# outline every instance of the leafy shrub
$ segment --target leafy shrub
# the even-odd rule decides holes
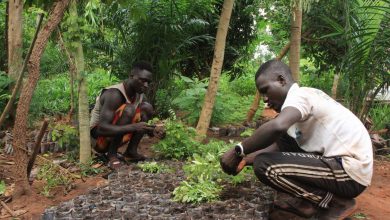
[[[191,156],[195,152],[196,152],[200,144],[194,140],[195,134],[195,129],[186,126],[178,121],[167,120],[165,124],[166,132],[166,137],[162,140],[153,146],[153,149],[163,157],[168,158],[182,159]]]
[[[331,94],[331,89],[333,84],[334,72],[325,73],[317,71],[313,64],[308,61],[304,60],[302,60],[302,73],[300,77],[300,84],[301,86],[310,87],[316,88],[321,90],[328,94]]]
[[[211,140],[208,144],[205,144],[200,147],[198,153],[195,153],[191,159],[182,167],[188,179],[195,181],[197,177],[202,176],[206,179],[211,181],[222,182],[229,182],[235,184],[241,183],[245,178],[250,171],[246,169],[242,171],[238,176],[232,176],[227,174],[223,172],[220,166],[220,158],[224,152],[225,152],[232,147],[228,144],[222,141]]]
[[[58,168],[54,164],[48,163],[40,167],[37,177],[38,179],[45,180],[46,182],[41,193],[45,196],[47,197],[51,196],[50,194],[50,190],[60,185],[66,185],[70,184],[71,180],[64,175],[59,175]]]
[[[5,73],[0,71],[0,109],[4,109],[10,97],[10,94],[9,87],[12,82],[12,81]]]
[[[41,64],[41,68],[40,72],[43,77],[48,77],[57,75],[61,74],[65,72],[69,69],[68,65],[68,61],[66,57],[62,51],[61,52],[60,46],[56,43],[52,41],[49,41],[43,54],[42,53]]]
[[[89,103],[91,104],[95,104],[95,100],[96,98],[100,93],[103,88],[119,83],[120,81],[118,78],[110,74],[106,70],[100,69],[95,69],[92,73],[88,73],[87,79],[88,83],[88,89]]]
[[[369,116],[372,120],[374,125],[373,129],[376,130],[383,129],[388,124],[390,124],[390,105],[386,103],[377,103],[370,109]]]
[[[152,173],[160,173],[167,172],[171,169],[165,165],[161,164],[156,163],[158,162],[152,161],[154,162],[150,162],[138,163],[137,165],[143,172]]]
[[[173,79],[168,82],[164,87],[160,86],[157,92],[156,93],[155,101],[156,111],[157,112],[159,117],[162,118],[172,118],[174,110],[173,111],[174,107],[173,100],[178,97],[178,96],[182,90],[184,90],[186,86],[184,81],[179,77],[174,77]]]
[[[219,198],[219,194],[222,189],[219,185],[212,181],[208,180],[204,180],[202,176],[200,176],[197,182],[190,181],[190,182],[185,181],[181,182],[179,187],[175,188],[173,192],[174,197],[173,200],[176,201],[186,203],[193,203],[210,202],[215,201]]]
[[[173,194],[175,195],[174,200],[182,202],[192,203],[209,202],[218,199],[221,187],[220,185],[229,182],[235,185],[242,183],[253,173],[253,169],[247,167],[239,174],[235,176],[230,176],[223,172],[220,166],[220,158],[222,154],[228,150],[231,146],[222,141],[211,140],[208,144],[201,145],[198,152],[193,155],[183,167],[185,173],[188,181],[184,181],[175,189]]]
[[[217,94],[215,105],[214,104],[213,114],[211,118],[211,125],[215,125],[231,123],[240,123],[245,120],[247,112],[254,98],[255,92],[255,87],[251,83],[249,87],[252,87],[252,95],[243,96],[239,93],[240,89],[230,85],[227,76],[222,75],[220,82],[221,85]],[[178,97],[173,100],[173,103],[177,110],[184,113],[183,119],[190,125],[195,125],[198,121],[206,92],[208,84],[207,80],[190,79],[186,77],[182,77],[182,79],[187,84],[187,88],[183,90],[179,93]],[[261,106],[260,109],[257,113],[257,117],[261,112]]]
[[[244,75],[229,82],[228,81],[228,79],[221,80],[227,82],[228,89],[237,94],[241,96],[252,96],[256,93],[256,89],[254,77],[255,75],[255,71]]]
[[[57,142],[59,145],[61,149],[66,150],[78,149],[79,147],[79,133],[77,129],[73,126],[68,125],[64,124],[56,124],[53,129],[51,134],[52,138],[52,140]]]
[[[187,77],[181,76],[181,79],[187,84],[187,88],[181,91],[178,97],[174,99],[172,103],[176,106],[178,110],[184,112],[183,119],[191,125],[195,125],[199,118],[205,95],[207,90],[208,82],[207,80],[201,80],[195,79],[193,80]],[[219,107],[216,102],[214,109],[218,109]],[[211,120],[213,121],[213,117]]]
[[[93,160],[89,160],[88,162],[84,164],[85,163],[79,163],[80,171],[81,175],[85,177],[88,176],[95,175],[103,172],[105,170],[99,167],[100,168],[97,168],[93,167],[94,163],[94,161]]]
[[[68,75],[59,75],[46,79],[40,80],[34,93],[31,104],[30,109],[31,114],[36,117],[41,117],[45,115],[64,114],[69,110],[70,106],[70,87]]]
[[[43,79],[39,81],[33,97],[30,109],[31,113],[34,117],[41,117],[45,115],[66,114],[70,107],[70,91],[69,74],[62,74]],[[100,92],[102,88],[112,85],[118,82],[118,79],[114,77],[111,77],[109,73],[101,69],[97,69],[96,71],[87,74],[88,83],[89,99],[89,103],[95,103],[95,98]]]

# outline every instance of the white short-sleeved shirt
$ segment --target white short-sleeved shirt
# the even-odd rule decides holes
[[[296,140],[299,146],[307,152],[314,152],[319,153],[326,157],[333,157],[338,156],[342,158],[342,164],[345,170],[350,177],[362,185],[367,186],[370,184],[373,172],[373,155],[371,139],[366,129],[359,119],[349,110],[320,90],[306,87],[300,87],[295,83],[290,88],[281,110],[287,107],[293,107],[299,110],[302,116],[301,120],[290,127],[287,133]]]

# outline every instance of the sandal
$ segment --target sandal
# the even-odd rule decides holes
[[[108,167],[112,169],[112,170],[116,170],[120,168],[123,165],[120,160],[116,157],[111,157],[110,159],[109,157]]]
[[[292,213],[293,213],[301,217],[308,218],[312,217],[317,211],[317,209],[313,207],[308,207],[311,203],[302,199],[298,198],[292,198],[287,200],[281,201],[275,201],[274,204],[274,208],[275,208]]]
[[[124,155],[123,153],[124,159],[125,157],[126,162],[136,162],[143,161],[147,159],[146,157],[142,155],[137,153],[134,155],[135,154],[126,153]]]

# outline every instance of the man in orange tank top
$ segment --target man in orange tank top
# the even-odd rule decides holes
[[[94,149],[100,153],[107,153],[109,161],[109,165],[112,169],[116,169],[120,167],[121,163],[117,156],[117,149],[125,143],[129,143],[123,156],[131,158],[134,161],[144,160],[146,158],[137,152],[138,145],[140,141],[145,133],[153,134],[154,126],[145,123],[151,118],[154,113],[152,105],[143,100],[144,94],[147,90],[152,80],[152,69],[150,64],[145,62],[135,63],[132,69],[128,79],[119,84],[105,88],[96,100],[96,104],[91,114],[91,137],[95,140]]]

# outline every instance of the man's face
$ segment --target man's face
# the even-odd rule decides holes
[[[257,78],[256,82],[256,86],[260,93],[264,98],[264,102],[268,104],[268,106],[278,112],[280,112],[282,106],[285,100],[287,93],[286,86],[286,82],[284,77],[271,74],[262,74]]]
[[[147,90],[152,81],[152,73],[147,70],[140,70],[135,73],[134,74],[133,78],[134,82],[134,89],[135,89],[137,93],[145,93]]]

